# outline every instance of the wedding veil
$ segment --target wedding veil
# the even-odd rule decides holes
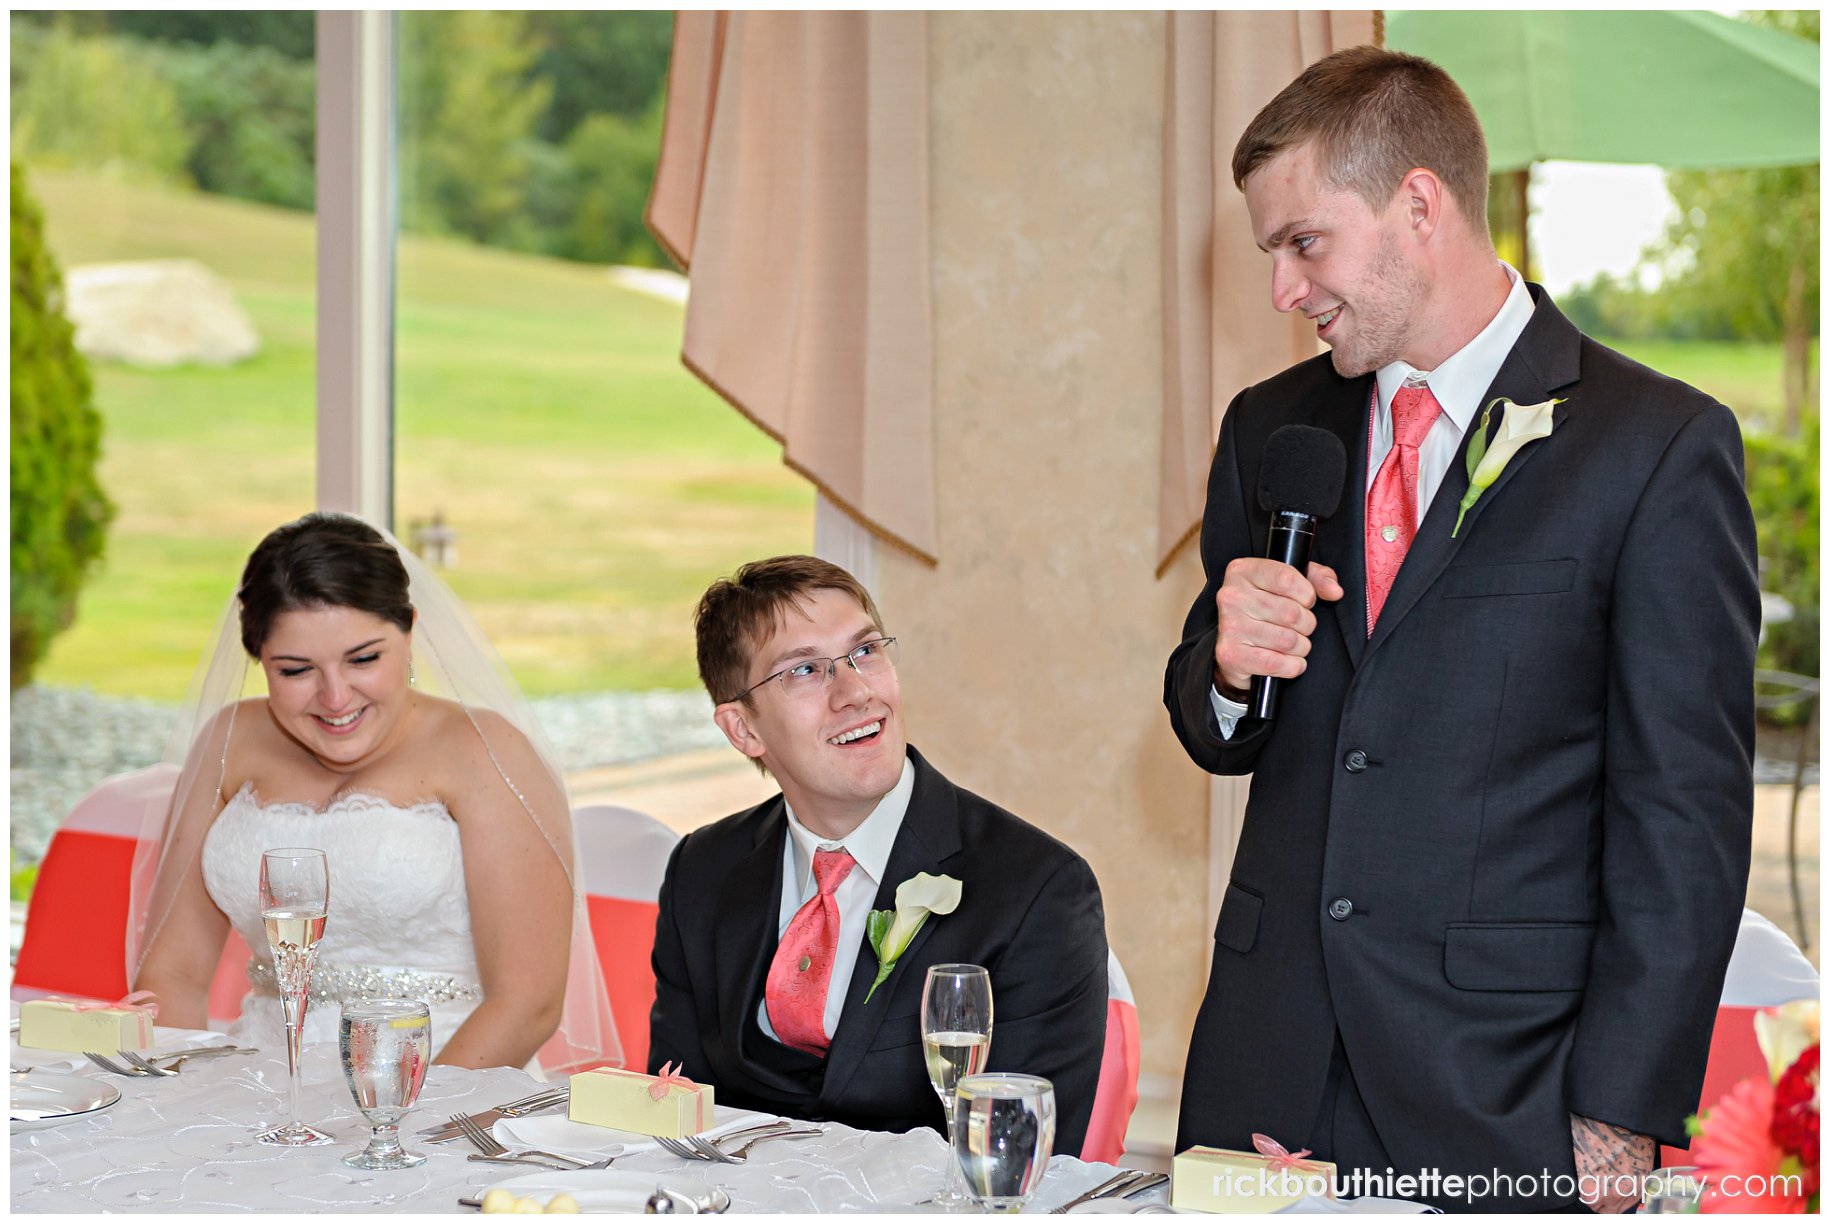
[[[586,913],[580,856],[565,795],[563,774],[525,698],[469,612],[447,585],[388,532],[381,531],[406,567],[416,619],[411,638],[417,690],[458,703],[514,798],[562,863],[573,890],[572,940],[564,1005],[558,1030],[537,1052],[540,1068],[551,1076],[624,1060]],[[251,664],[240,642],[240,600],[232,594],[181,708],[161,762],[177,778],[171,797],[148,804],[133,864],[127,944],[128,979],[134,981],[148,950],[170,913],[185,878],[198,871],[204,836],[226,802],[222,790],[227,749]],[[506,722],[532,746],[533,755],[505,743],[490,714]],[[517,778],[504,762],[530,762],[515,770],[544,769],[546,779]],[[543,792],[562,797],[555,805],[529,801]],[[200,795],[214,795],[209,803],[191,803]],[[182,821],[173,815],[189,811],[196,814]]]

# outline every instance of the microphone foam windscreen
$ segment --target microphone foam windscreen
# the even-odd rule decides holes
[[[1259,483],[1259,503],[1268,512],[1292,511],[1320,519],[1332,515],[1338,507],[1344,484],[1346,460],[1343,444],[1335,433],[1313,426],[1289,423],[1273,432],[1267,441],[1262,460]]]

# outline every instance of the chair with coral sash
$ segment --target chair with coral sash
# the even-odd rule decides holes
[[[574,822],[581,855],[588,916],[627,1067],[646,1070],[650,1017],[655,995],[652,955],[660,890],[666,867],[679,835],[651,816],[630,809],[606,805],[587,805],[574,810]]]
[[[1123,1154],[1126,1131],[1138,1100],[1138,1084],[1141,1062],[1141,1047],[1135,998],[1115,953],[1108,951],[1108,990],[1106,1039],[1091,1119],[1080,1156],[1084,1160],[1115,1164]]]
[[[55,832],[40,867],[27,909],[24,937],[13,975],[12,998],[20,1000],[55,994],[109,1000],[123,997],[128,991],[125,949],[131,868],[146,805],[168,799],[179,771],[168,763],[108,777],[76,803]],[[249,951],[245,943],[231,930],[212,984],[209,1013],[212,1024],[226,1022],[239,1015]]]
[[[1744,909],[1717,1013],[1700,1100],[1703,1107],[1722,1099],[1741,1079],[1769,1074],[1756,1037],[1752,1018],[1759,1010],[1803,998],[1818,998],[1820,986],[1819,974],[1786,933],[1759,913]],[[1689,1164],[1687,1149],[1666,1147],[1661,1152],[1662,1166]]]

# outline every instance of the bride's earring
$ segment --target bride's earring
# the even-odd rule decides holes
[[[416,676],[413,663],[409,660],[409,687],[416,686]]]

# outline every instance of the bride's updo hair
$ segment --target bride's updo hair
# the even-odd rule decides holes
[[[239,588],[241,641],[248,654],[256,660],[278,616],[294,610],[345,607],[369,613],[410,633],[415,613],[409,598],[409,576],[393,545],[371,526],[356,517],[342,514],[315,512],[271,531],[248,557]]]

